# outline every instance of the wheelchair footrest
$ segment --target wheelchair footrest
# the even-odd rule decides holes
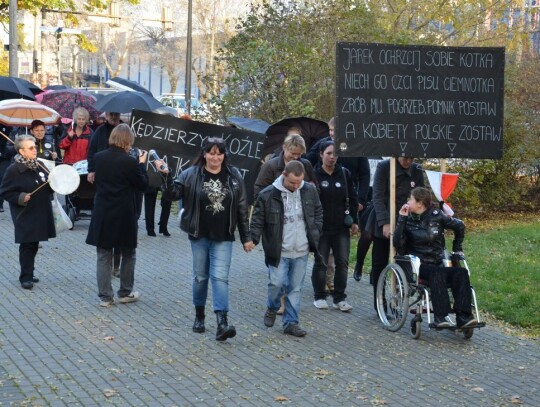
[[[459,327],[459,329],[457,325],[453,325],[448,327],[437,327],[435,323],[430,323],[429,326],[430,329],[442,330],[461,331],[467,330],[470,329],[481,328],[486,326],[486,322],[478,322],[476,325],[472,326],[464,327],[466,328]]]

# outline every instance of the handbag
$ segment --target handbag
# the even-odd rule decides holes
[[[64,210],[60,204],[57,197],[56,192],[52,201],[51,202],[55,228],[56,230],[56,235],[66,230],[69,230],[73,228],[73,224],[69,217]]]
[[[345,182],[344,183],[346,195],[346,200],[345,213],[344,222],[345,226],[350,227],[353,225],[354,221],[352,216],[350,215],[349,204],[348,186],[347,179],[345,172],[345,170],[342,166],[342,171],[344,178]]]

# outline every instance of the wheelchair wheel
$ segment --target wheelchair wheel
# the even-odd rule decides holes
[[[72,207],[69,210],[68,215],[72,223],[75,223],[77,217],[76,216],[76,209]]]
[[[465,329],[463,330],[463,334],[465,339],[469,339],[473,336],[474,330],[473,328],[468,328],[470,329]]]
[[[417,314],[411,321],[410,324],[410,332],[413,339],[419,339],[421,335],[421,324],[422,320],[421,316]]]
[[[408,283],[403,269],[398,264],[390,264],[380,274],[377,284],[377,309],[379,317],[385,328],[394,332],[399,330],[404,324],[408,315],[409,302],[408,289]]]

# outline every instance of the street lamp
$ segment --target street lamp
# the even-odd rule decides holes
[[[191,74],[192,52],[192,0],[188,0],[188,15],[187,38],[186,61],[186,67],[185,90],[185,97],[187,113],[191,115]]]
[[[17,15],[18,9],[17,4],[17,0],[9,0],[9,75],[12,77],[18,77],[18,43],[17,20]]]

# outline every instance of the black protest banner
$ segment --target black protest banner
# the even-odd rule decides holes
[[[504,48],[441,47],[423,46],[402,46],[385,44],[351,43],[337,43],[336,53],[336,144],[343,156],[407,156],[433,158],[498,158],[502,157],[503,139]]]
[[[260,163],[262,150],[264,143],[264,135],[254,132],[177,118],[170,116],[136,110],[132,111],[130,126],[135,135],[134,147],[146,150],[155,150],[158,156],[164,160],[175,177],[182,171],[190,167],[200,154],[202,146],[208,137],[220,137],[225,140],[229,154],[230,163],[239,169],[243,176],[249,198],[253,196],[253,189]],[[151,186],[158,186],[162,183],[160,176],[153,164],[153,159],[149,157],[147,167]]]

